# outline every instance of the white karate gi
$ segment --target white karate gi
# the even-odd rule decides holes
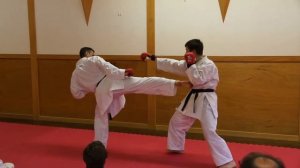
[[[95,110],[94,131],[95,129],[95,140],[99,140],[107,147],[108,133],[108,113],[113,117],[115,117],[125,105],[125,98],[124,94],[131,93],[138,93],[155,95],[174,96],[176,93],[177,89],[175,85],[175,80],[157,77],[125,77],[125,70],[116,67],[98,56],[93,56],[91,57],[86,57],[82,58],[76,63],[76,67],[72,74],[70,89],[74,98],[79,99],[83,98],[87,93],[91,92],[95,93],[96,100],[97,104]]]
[[[192,126],[196,119],[200,120],[204,136],[208,143],[211,151],[214,162],[218,166],[225,164],[233,160],[231,153],[226,143],[216,132],[218,114],[217,107],[217,96],[215,92],[200,92],[195,102],[194,103],[194,98],[196,94],[192,94],[184,110],[182,110],[185,98],[181,103],[172,117],[169,124],[168,137],[168,149],[171,150],[183,151],[184,149],[185,139],[186,133]],[[189,80],[193,85],[193,89],[212,89],[216,90],[217,85],[219,80],[218,70],[215,64],[204,55],[203,58],[193,65],[188,68],[184,60],[179,61],[173,59],[157,58],[157,68],[161,70],[181,75],[187,76]]]

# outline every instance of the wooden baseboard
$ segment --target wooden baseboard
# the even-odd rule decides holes
[[[33,116],[29,114],[24,114],[8,113],[0,113],[0,119],[4,121],[11,120],[33,120]]]

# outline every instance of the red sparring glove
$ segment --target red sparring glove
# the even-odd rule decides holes
[[[196,63],[196,55],[192,52],[187,52],[184,56],[184,58],[186,62],[188,67],[189,67],[194,64]]]
[[[153,61],[157,60],[156,59],[156,56],[154,55],[150,55],[149,53],[145,52],[143,52],[140,56],[142,61],[145,61],[147,58]]]
[[[127,77],[132,76],[134,75],[133,69],[131,68],[126,68],[125,71],[125,76],[129,76]]]

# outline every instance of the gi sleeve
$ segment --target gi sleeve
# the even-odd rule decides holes
[[[187,67],[185,61],[183,60],[179,61],[174,59],[162,58],[157,58],[156,63],[157,61],[157,69],[168,72],[173,73],[179,75],[185,76],[186,75],[185,72]]]
[[[73,72],[71,79],[70,88],[71,93],[74,98],[77,99],[82,99],[88,92],[83,89],[80,85],[77,79],[77,77],[75,73]]]
[[[106,74],[108,78],[115,80],[121,80],[125,78],[125,69],[120,69],[117,67],[106,61],[102,58],[98,56],[94,57],[93,61],[99,66],[97,67],[106,73],[104,74]]]

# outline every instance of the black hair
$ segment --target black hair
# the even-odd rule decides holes
[[[282,161],[279,159],[267,154],[264,154],[256,152],[252,152],[250,153],[243,158],[240,164],[240,168],[260,168],[255,165],[255,160],[258,158],[262,158],[271,160],[275,162],[276,164],[276,168],[285,168],[285,167]]]
[[[203,49],[204,47],[202,41],[198,39],[194,39],[187,41],[185,45],[186,49],[187,47],[189,51],[191,51],[195,50],[198,55],[203,55]]]
[[[92,48],[88,47],[84,47],[80,49],[79,56],[82,58],[86,56],[86,52],[92,51],[95,52]]]
[[[102,142],[98,141],[94,141],[87,145],[83,152],[83,159],[86,165],[86,168],[103,168],[105,163],[105,161],[107,157],[107,152],[105,147]]]

